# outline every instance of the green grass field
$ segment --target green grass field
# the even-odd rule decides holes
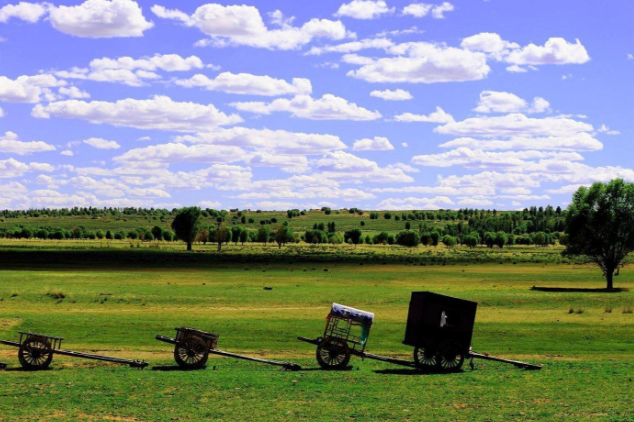
[[[160,258],[174,253],[162,251],[154,256],[156,263],[112,262],[92,263],[79,256],[75,264],[23,260],[3,261],[0,286],[0,339],[17,339],[17,330],[28,330],[66,337],[65,348],[147,360],[157,366],[173,366],[172,346],[154,340],[155,334],[172,335],[174,326],[188,325],[220,333],[219,348],[230,351],[299,362],[306,370],[287,373],[271,366],[212,356],[206,370],[188,372],[139,370],[91,361],[56,356],[49,371],[32,373],[19,370],[16,349],[0,345],[0,360],[9,363],[9,369],[0,373],[0,421],[98,421],[102,420],[183,421],[211,420],[224,421],[424,421],[634,421],[634,314],[623,313],[634,306],[634,293],[542,292],[529,289],[533,286],[588,288],[605,287],[598,270],[584,266],[556,264],[557,251],[539,251],[542,260],[526,259],[514,265],[510,261],[529,252],[511,248],[490,262],[464,259],[454,263],[421,266],[418,261],[382,262],[367,257],[364,265],[342,261],[307,263],[291,259],[268,264],[251,262],[229,264],[169,262]],[[402,344],[410,291],[429,290],[480,302],[472,347],[478,351],[545,364],[541,371],[526,371],[502,364],[476,361],[475,370],[446,375],[422,375],[403,367],[353,358],[351,371],[325,372],[317,369],[314,346],[296,341],[298,335],[317,337],[323,329],[324,319],[333,300],[376,313],[368,348],[370,352],[409,359],[413,349]],[[634,289],[634,275],[627,267],[615,281],[616,286]],[[374,254],[402,253],[402,249],[366,249]]]

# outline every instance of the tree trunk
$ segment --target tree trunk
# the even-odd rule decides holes
[[[218,249],[217,249],[219,253],[221,250],[222,244],[223,243],[219,241],[218,244]]]
[[[608,270],[606,273],[607,285],[607,289],[609,290],[613,290],[613,276],[614,270]]]
[[[187,251],[192,251],[192,244],[191,242],[187,242]]]

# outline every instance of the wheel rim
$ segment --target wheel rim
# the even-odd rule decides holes
[[[203,364],[207,355],[207,346],[203,341],[197,338],[189,339],[182,343],[176,346],[176,350],[177,362],[181,363],[185,366],[191,367],[195,367]]]
[[[440,345],[439,352],[439,363],[441,368],[446,371],[454,371],[460,369],[464,361],[464,355],[460,343],[454,341],[445,342]]]
[[[47,367],[52,359],[52,352],[50,343],[39,339],[32,339],[26,341],[21,348],[19,354],[20,360],[23,365],[24,366],[29,369],[41,369]]]
[[[415,351],[415,359],[419,367],[427,368],[431,368],[437,365],[438,360],[436,355],[433,350],[423,347],[418,347]]]
[[[340,342],[327,342],[319,351],[320,356],[325,363],[329,366],[335,367],[341,365],[344,361],[346,357],[345,345]]]

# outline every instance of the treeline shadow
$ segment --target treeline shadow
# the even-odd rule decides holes
[[[615,288],[611,289],[603,288],[577,288],[555,287],[540,287],[534,286],[530,290],[536,291],[549,292],[572,293],[613,293],[626,292],[630,290],[626,288]]]

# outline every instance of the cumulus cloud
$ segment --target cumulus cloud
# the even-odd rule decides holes
[[[448,167],[456,165],[461,165],[468,168],[491,169],[521,169],[525,170],[530,167],[531,161],[536,160],[553,160],[564,161],[583,160],[582,156],[575,152],[545,152],[533,150],[521,151],[489,152],[478,150],[474,150],[464,147],[461,147],[444,153],[424,155],[419,155],[412,157],[412,163],[423,166],[442,167]]]
[[[377,208],[381,210],[407,210],[422,209],[431,210],[453,208],[456,203],[448,197],[444,196],[437,196],[432,198],[409,197],[405,198],[389,198],[379,202]]]
[[[50,20],[53,27],[61,32],[79,37],[98,38],[129,37],[142,37],[144,31],[155,26],[152,22],[146,20],[139,5],[134,0],[88,0],[78,6],[60,6],[52,8],[50,12]]]
[[[121,146],[115,141],[105,140],[107,139],[93,137],[85,140],[82,142],[93,147],[97,149],[107,150],[112,149],[119,149]]]
[[[45,74],[30,76],[20,76],[14,80],[0,75],[0,101],[24,103],[36,103],[44,99],[51,100],[56,98],[51,88],[65,86],[66,82],[59,80],[52,75]]]
[[[104,82],[120,83],[137,87],[146,85],[146,81],[151,80],[161,79],[158,71],[174,72],[179,71],[188,71],[194,69],[200,69],[205,67],[201,59],[196,56],[182,57],[177,54],[170,54],[162,55],[158,54],[154,56],[137,59],[125,56],[114,59],[105,57],[91,61],[88,68],[81,68],[75,67],[69,70],[59,71],[54,74],[59,77],[66,79],[77,79]]]
[[[531,106],[527,101],[514,94],[506,92],[490,91],[483,91],[480,95],[480,99],[478,104],[474,111],[481,113],[511,113],[518,112],[541,113],[550,110],[550,103],[546,100],[540,97],[535,97]]]
[[[392,90],[387,89],[382,91],[376,90],[371,92],[370,95],[374,97],[380,98],[384,100],[391,101],[399,101],[410,100],[414,98],[408,91],[400,89]]]
[[[177,9],[168,9],[159,5],[152,6],[152,12],[160,18],[179,21],[186,26],[197,28],[209,37],[198,42],[198,46],[209,46],[222,47],[232,45],[240,45],[277,50],[292,50],[297,49],[309,43],[314,39],[321,38],[339,40],[352,36],[341,22],[324,19],[312,19],[299,27],[292,26],[289,19],[285,19],[281,13],[275,14],[274,23],[278,25],[280,29],[270,29],[266,27],[258,9],[252,6],[242,5],[233,5],[225,6],[218,4],[211,3],[200,6],[191,16]]]
[[[264,150],[274,153],[286,155],[319,155],[336,150],[345,149],[346,145],[337,136],[326,134],[298,133],[281,130],[257,129],[236,127],[217,129],[211,132],[180,136],[175,138],[176,142],[224,145],[236,146],[243,148],[253,148],[259,150]]]
[[[425,17],[431,13],[431,16],[435,19],[444,19],[444,12],[449,12],[454,10],[454,6],[448,2],[444,2],[439,5],[428,4],[422,3],[414,3],[407,6],[403,8],[402,13],[403,15],[407,15],[419,18]]]
[[[486,54],[458,48],[422,42],[406,43],[389,47],[389,51],[393,54],[398,54],[398,57],[391,57],[381,58],[348,73],[349,76],[369,82],[379,82],[430,83],[468,81],[484,79],[488,74],[491,68],[486,64]]]
[[[168,164],[188,162],[191,163],[209,163],[214,164],[235,162],[244,158],[245,152],[240,148],[232,146],[214,145],[194,145],[190,146],[180,143],[169,143],[165,144],[132,149],[121,155],[114,158],[114,162],[147,162]]]
[[[335,14],[336,17],[347,17],[364,20],[375,19],[383,15],[393,13],[395,9],[393,8],[389,8],[384,0],[353,0],[352,2],[341,5],[337,12]]]
[[[220,111],[212,104],[205,105],[189,102],[176,102],[166,96],[157,95],[147,100],[125,99],[114,102],[98,101],[87,102],[76,100],[70,100],[54,102],[45,105],[37,104],[32,111],[32,115],[37,118],[47,118],[54,117],[86,120],[98,124],[106,123],[116,126],[132,127],[142,129],[150,129],[187,132],[207,131],[219,126],[241,123],[242,119],[236,114],[228,115]]]
[[[314,99],[307,95],[298,95],[290,99],[277,99],[269,103],[261,102],[242,102],[232,103],[231,105],[241,111],[250,112],[260,114],[270,114],[274,112],[286,112],[290,113],[295,117],[314,120],[349,120],[360,121],[375,120],[381,118],[381,114],[377,111],[371,111],[359,106],[344,99],[330,94],[325,94],[319,99]]]
[[[554,150],[583,152],[598,151],[603,149],[603,144],[588,133],[584,132],[580,132],[572,136],[564,137],[551,136],[545,137],[529,137],[515,136],[507,140],[478,139],[467,137],[458,138],[444,143],[439,146],[442,148],[453,148],[466,147],[471,149],[488,150]]]
[[[83,99],[90,98],[90,94],[82,90],[75,86],[71,86],[67,87],[59,87],[58,91],[59,95],[71,98],[79,99]]]
[[[234,74],[230,72],[222,72],[213,79],[201,74],[197,74],[189,79],[177,80],[175,83],[180,86],[187,87],[202,87],[211,91],[220,91],[235,94],[257,95],[268,96],[293,95],[303,95],[312,93],[312,88],[310,80],[302,78],[293,78],[292,83],[287,82],[281,79],[276,79],[269,76],[259,76],[246,73]]]
[[[19,177],[28,172],[50,172],[54,171],[54,167],[50,164],[33,162],[29,163],[23,163],[12,158],[5,160],[0,160],[0,178],[10,178]]]
[[[36,23],[47,13],[51,5],[47,3],[35,3],[21,2],[15,5],[7,5],[1,8],[0,9],[0,23],[5,23],[12,19],[18,19],[30,23]]]
[[[597,131],[601,133],[603,133],[607,135],[620,135],[621,133],[620,131],[616,130],[612,130],[607,126],[604,123]]]
[[[358,157],[352,154],[341,151],[335,151],[326,155],[316,162],[317,167],[323,177],[349,183],[355,182],[404,183],[412,182],[413,178],[397,168],[381,168],[376,162]]]
[[[585,48],[578,39],[575,43],[570,43],[562,38],[550,38],[542,47],[534,44],[530,44],[522,48],[513,50],[505,59],[509,63],[517,65],[537,65],[554,64],[558,65],[567,64],[582,64],[587,62],[591,59]]]
[[[590,124],[563,117],[531,118],[519,113],[514,113],[502,116],[487,116],[471,118],[460,121],[447,123],[434,129],[435,132],[448,135],[485,137],[538,136],[548,136],[567,137],[574,136],[581,132],[589,132],[594,129]]]
[[[33,153],[51,151],[55,150],[54,146],[41,141],[24,142],[19,140],[17,134],[8,131],[3,134],[5,135],[0,135],[0,152],[4,153],[22,155],[28,155]]]
[[[371,139],[367,138],[361,139],[354,142],[352,150],[356,151],[381,150],[394,150],[394,146],[390,142],[388,138],[382,137],[375,137]]]
[[[405,113],[395,116],[394,120],[401,122],[418,122],[441,123],[451,123],[455,121],[453,117],[449,114],[445,112],[442,108],[436,106],[436,111],[428,115],[419,115],[411,113]]]

